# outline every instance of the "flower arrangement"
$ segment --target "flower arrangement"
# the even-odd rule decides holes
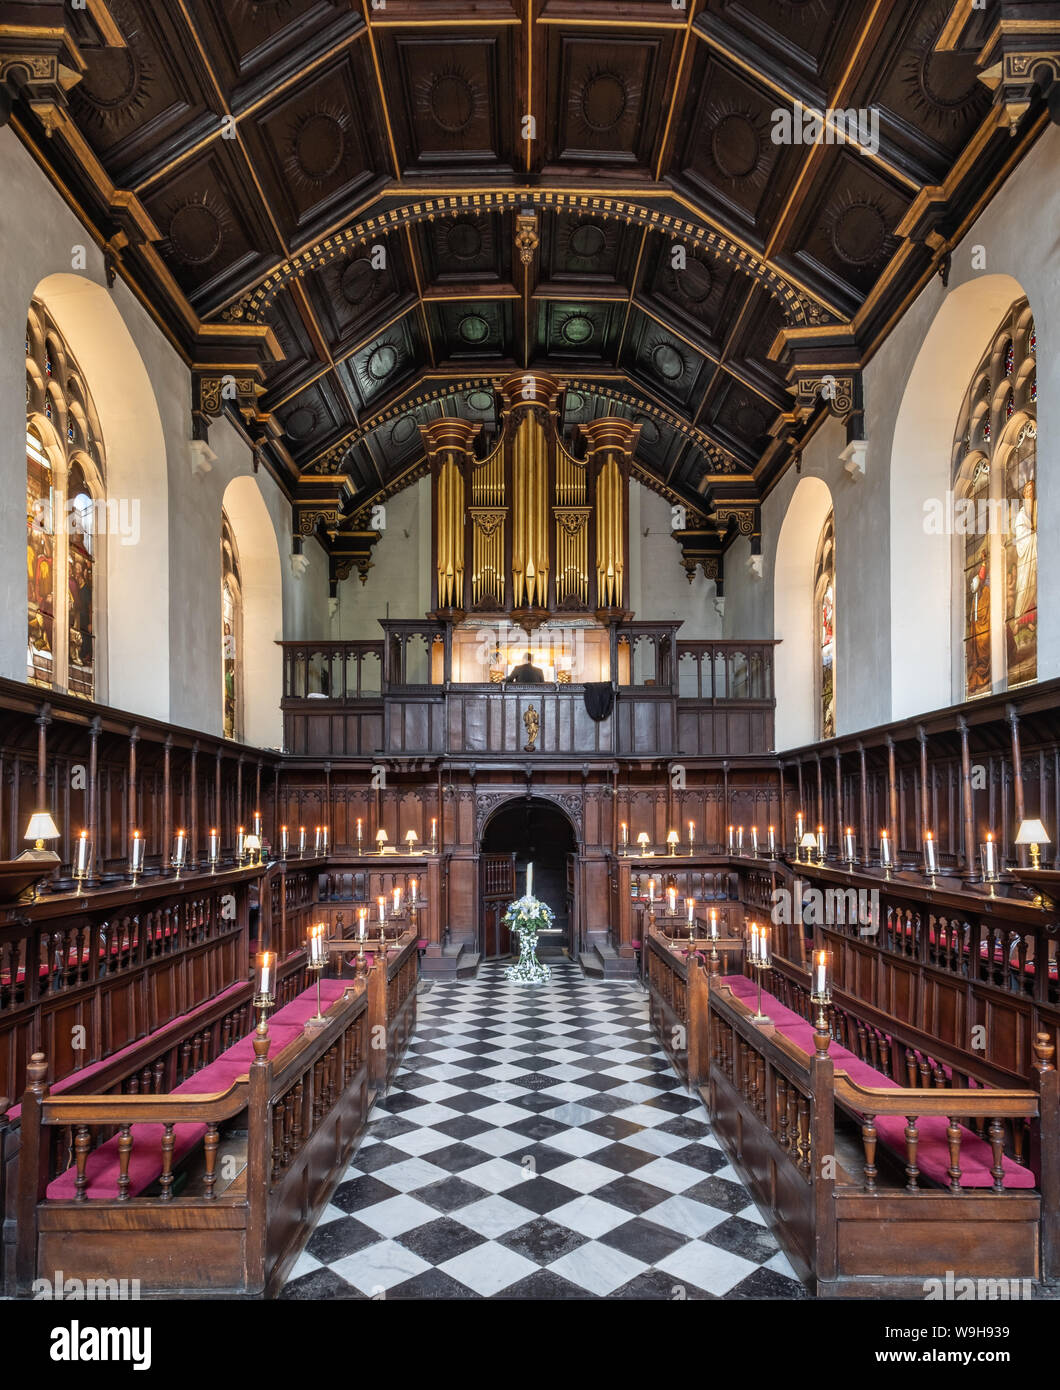
[[[504,924],[511,930],[519,933],[521,938],[534,939],[540,931],[549,929],[554,921],[554,913],[546,904],[530,895],[525,895],[510,904],[503,919]]]
[[[550,968],[537,960],[536,951],[538,933],[551,927],[554,921],[554,914],[548,906],[528,893],[509,905],[502,922],[511,930],[518,933],[520,940],[520,954],[517,963],[506,970],[506,977],[515,984],[541,984],[550,979]]]

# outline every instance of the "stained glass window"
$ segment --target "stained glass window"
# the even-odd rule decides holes
[[[962,578],[962,616],[966,697],[971,697],[1037,679],[1036,379],[1034,361],[1037,334],[1026,298],[1011,305],[973,375],[955,432],[953,458],[958,565]]]
[[[222,512],[221,554],[222,558],[222,591],[221,595],[222,641],[223,731],[226,738],[237,738],[241,735],[242,677],[242,588],[238,555],[233,532],[227,516]]]
[[[814,566],[814,597],[818,719],[819,738],[832,738],[836,732],[835,695],[835,556],[833,513],[829,512],[821,532]]]
[[[106,528],[96,523],[104,516],[104,450],[97,414],[76,362],[44,305],[34,300],[28,317],[26,339],[27,477],[27,678],[30,682],[66,690],[89,699],[97,698],[97,599],[95,578]]]

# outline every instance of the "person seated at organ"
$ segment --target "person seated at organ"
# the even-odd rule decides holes
[[[531,653],[527,651],[524,663],[515,667],[507,678],[508,683],[544,683],[544,675],[541,669],[532,663]]]

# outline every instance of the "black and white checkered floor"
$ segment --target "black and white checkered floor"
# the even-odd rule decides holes
[[[500,966],[483,966],[476,980],[437,983],[419,999],[419,1028],[391,1091],[375,1106],[367,1135],[281,1293],[287,1299],[378,1298],[680,1299],[806,1297],[804,1290],[712,1136],[704,1107],[685,1092],[650,1033],[645,996],[636,984],[587,980],[575,964],[561,963],[544,987],[509,985]]]

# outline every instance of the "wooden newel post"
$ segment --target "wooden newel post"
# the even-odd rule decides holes
[[[1039,1094],[1039,1122],[1033,1134],[1030,1158],[1032,1167],[1037,1172],[1042,1203],[1041,1232],[1041,1278],[1046,1281],[1060,1279],[1060,1076],[1054,1064],[1056,1048],[1047,1032],[1039,1032],[1034,1045],[1036,1059],[1033,1065],[1036,1088]]]
[[[687,1024],[688,1085],[691,1090],[707,1084],[709,1075],[709,977],[703,963],[691,954],[687,959]]]
[[[22,1104],[19,1164],[18,1217],[15,1258],[16,1284],[19,1293],[28,1293],[36,1274],[37,1206],[44,1196],[50,1175],[48,1171],[48,1146],[44,1138],[42,1123],[42,1109],[49,1092],[47,1080],[48,1065],[44,1052],[34,1052],[31,1057],[27,1069],[27,1085]]]
[[[827,1030],[819,1030],[814,1026],[815,1055],[810,1059],[810,1076],[811,1134],[810,1157],[815,1210],[814,1237],[816,1247],[815,1272],[819,1281],[834,1280],[837,1270],[837,1228],[834,1198],[836,1178],[834,1082],[834,1064],[828,1052],[831,1040]]]
[[[387,958],[376,949],[373,964],[367,975],[368,1017],[368,1056],[369,1086],[383,1096],[387,1088],[388,1043],[387,1014]]]
[[[264,1291],[266,1270],[266,1245],[269,1190],[272,1182],[272,1147],[273,1126],[270,1112],[273,1071],[268,1055],[270,1043],[267,1018],[263,1017],[253,1036],[254,1060],[248,1070],[248,1134],[247,1195],[248,1213],[246,1237],[246,1256],[248,1292],[255,1293]]]

